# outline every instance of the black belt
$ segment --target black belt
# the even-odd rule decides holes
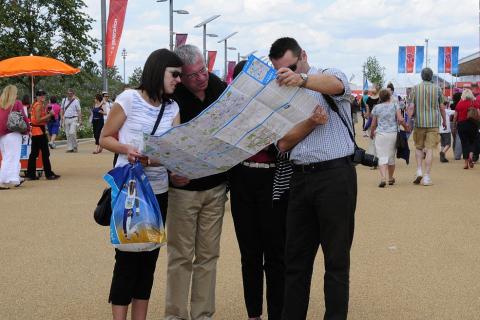
[[[302,165],[293,164],[293,170],[296,172],[304,172],[302,173],[320,171],[330,169],[341,167],[352,164],[351,160],[351,156],[346,156],[348,157],[339,158],[320,162]]]
[[[72,117],[66,117],[64,118],[70,119],[74,118],[78,118],[78,116],[74,116]]]

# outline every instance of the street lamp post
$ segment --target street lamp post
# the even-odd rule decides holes
[[[211,34],[207,34],[206,31],[206,25],[210,22],[221,16],[219,15],[215,15],[198,24],[194,26],[196,28],[203,27],[203,54],[205,62],[207,60],[206,47],[206,39],[207,35],[214,37],[218,35]]]
[[[236,62],[240,62],[240,59],[246,59],[251,55],[255,54],[258,50],[255,50],[243,56],[241,56],[239,50],[238,53],[238,61]]]
[[[125,62],[127,54],[126,50],[127,49],[123,48],[121,55],[123,59],[123,76],[125,86],[126,84],[126,77],[125,68],[126,70],[125,66]]]
[[[227,51],[228,47],[227,44],[227,40],[237,34],[239,32],[234,32],[230,34],[217,42],[218,43],[224,42],[224,56],[225,60],[224,67],[224,77],[226,80],[227,70]]]
[[[173,33],[174,35],[173,28],[173,14],[174,12],[178,14],[189,14],[189,12],[185,10],[174,10],[173,7],[173,0],[169,0],[169,26],[170,24],[169,31],[170,36],[169,39],[169,46],[171,51],[173,51]],[[158,2],[165,2],[168,0],[155,0]]]

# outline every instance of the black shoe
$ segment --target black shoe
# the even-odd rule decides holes
[[[47,180],[55,180],[61,177],[60,176],[60,175],[53,174],[53,175],[46,177]]]

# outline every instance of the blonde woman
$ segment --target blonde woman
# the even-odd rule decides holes
[[[477,119],[479,116],[479,106],[476,102],[472,91],[468,89],[464,89],[461,96],[461,101],[459,101],[455,108],[454,121],[461,141],[463,157],[465,162],[464,169],[474,168],[473,154],[475,150],[475,143],[478,133],[478,124],[475,120],[468,118],[468,108],[475,108],[478,114]]]
[[[11,186],[19,187],[24,180],[19,177],[20,167],[20,159],[22,139],[21,133],[10,131],[7,127],[7,120],[10,112],[15,111],[21,112],[26,123],[28,124],[28,119],[24,111],[23,105],[17,98],[17,87],[13,85],[9,85],[4,88],[0,98],[0,150],[2,157],[0,169],[0,190],[10,189]],[[28,133],[29,128],[27,128]]]
[[[399,105],[390,101],[391,93],[388,89],[382,89],[379,93],[379,104],[375,105],[371,113],[372,117],[371,134],[371,139],[375,138],[375,149],[378,160],[379,169],[380,169],[381,180],[379,187],[384,188],[386,185],[388,176],[388,184],[392,186],[395,182],[394,174],[395,168],[395,154],[396,150],[395,146],[398,129],[398,123],[402,125],[409,132],[409,128],[401,114]]]

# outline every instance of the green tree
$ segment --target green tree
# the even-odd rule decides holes
[[[365,75],[370,82],[381,87],[383,87],[383,85],[385,81],[385,67],[382,67],[379,62],[375,56],[369,56],[366,61],[363,65],[363,69],[365,73]]]
[[[140,84],[140,82],[142,74],[143,71],[141,67],[136,67],[138,68],[135,68],[129,79],[128,83],[129,87],[134,88],[138,87]]]
[[[0,48],[0,60],[5,58],[23,55],[41,55],[56,58],[76,67],[80,67],[91,61],[91,54],[96,52],[99,45],[98,41],[89,35],[94,20],[85,13],[83,9],[86,5],[83,0],[0,0]]]

